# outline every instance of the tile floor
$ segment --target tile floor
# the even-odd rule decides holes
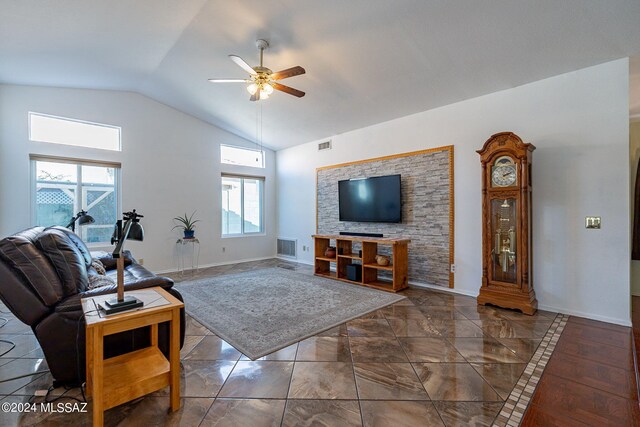
[[[422,289],[412,288],[402,292],[408,299],[321,333],[254,361],[250,360],[196,321],[188,317],[185,344],[181,352],[182,364],[181,384],[182,410],[168,415],[167,389],[105,412],[105,425],[252,426],[415,426],[492,425],[527,364],[556,317],[556,313],[540,312],[531,317],[513,311],[477,306],[475,298]],[[34,401],[33,391],[48,388],[52,381],[50,374],[37,372],[46,369],[46,362],[30,329],[0,306],[0,316],[9,320],[0,330],[0,339],[10,339],[17,347],[0,359],[0,380],[21,375],[26,377],[7,382],[0,382],[0,400],[11,402]],[[91,414],[0,413],[0,426],[27,425],[91,425]],[[177,281],[277,266],[311,274],[311,267],[279,260],[269,260],[203,269],[193,275],[172,275]],[[71,389],[66,395],[79,396],[79,389]],[[0,353],[9,348],[0,342]],[[66,390],[54,390],[58,395]]]

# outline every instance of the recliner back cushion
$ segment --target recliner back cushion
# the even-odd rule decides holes
[[[53,267],[49,261],[28,238],[18,235],[14,235],[1,240],[0,243],[0,257],[12,270],[17,272],[39,297],[45,305],[50,306],[54,305],[64,297],[65,293],[61,282]]]
[[[67,236],[75,245],[81,254],[84,259],[86,269],[90,268],[92,261],[92,257],[90,251],[86,245],[79,236],[72,231],[66,228],[59,226],[55,226],[53,227],[49,227],[46,229],[55,229],[64,232]]]
[[[64,231],[54,228],[48,228],[36,238],[36,245],[50,261],[62,282],[65,296],[69,296],[86,290],[88,286],[88,281],[86,263],[82,254],[75,243],[74,244]]]

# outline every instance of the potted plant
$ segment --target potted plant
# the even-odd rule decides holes
[[[185,239],[190,239],[194,238],[194,232],[195,224],[201,220],[193,219],[196,212],[195,210],[189,217],[185,212],[184,216],[181,216],[173,218],[175,222],[176,221],[180,223],[171,229],[179,228],[183,229]]]

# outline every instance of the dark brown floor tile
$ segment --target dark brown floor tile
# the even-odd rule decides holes
[[[458,311],[456,307],[450,306],[420,306],[419,309],[423,314],[425,318],[430,319],[467,319],[462,313]]]
[[[124,420],[117,427],[132,427],[157,425],[168,426],[194,426],[199,425],[207,413],[214,400],[213,398],[185,398],[181,399],[181,408],[175,412],[168,411],[169,405],[168,397],[148,397],[143,399],[133,407]]]
[[[185,338],[183,347],[180,351],[180,356],[182,360],[192,351],[195,346],[201,342],[204,336],[191,335],[187,335]]]
[[[295,360],[298,346],[298,343],[296,343],[291,345],[254,360],[286,361],[291,361]],[[242,354],[240,360],[244,361],[251,360],[248,356]]]
[[[446,337],[483,337],[484,335],[483,331],[471,320],[455,319],[431,319],[430,321],[441,334]]]
[[[212,332],[196,320],[191,317],[187,315],[185,321],[185,335],[200,336],[208,335],[212,335]]]
[[[287,400],[282,427],[362,427],[359,403],[355,400],[348,401],[344,400]]]
[[[181,379],[180,381],[181,391],[180,393],[181,397],[215,397],[234,367],[234,362],[228,361],[213,361],[194,360],[190,361],[182,361]],[[169,395],[169,388],[167,387],[153,394],[163,396]]]
[[[217,336],[207,335],[196,345],[194,347],[188,355],[183,358],[186,360],[223,360],[236,361],[240,358],[241,353],[228,343]]]
[[[385,319],[383,312],[380,310],[376,310],[361,316],[357,318],[359,319]]]
[[[258,398],[263,398],[282,399],[286,398],[294,362],[266,361],[239,361],[236,365],[219,393],[219,397]]]
[[[553,355],[546,368],[545,373],[553,374],[559,377],[577,382],[604,391],[615,394],[628,399],[633,399],[636,395],[637,390],[634,388],[633,377],[628,370],[602,364],[585,359],[569,355]]]
[[[255,399],[228,399],[218,398],[211,407],[203,421],[201,426],[222,427],[241,427],[245,426],[258,427],[279,427],[282,420],[286,401],[270,399],[269,400]],[[195,426],[196,424],[184,424]]]
[[[501,338],[496,340],[511,350],[521,359],[528,362],[535,353],[540,344],[542,340],[540,339],[512,338]]]
[[[414,363],[413,365],[428,394],[432,400],[463,401],[501,401],[500,397],[482,377],[474,370],[472,366],[466,363]]]
[[[399,337],[398,340],[404,350],[407,357],[410,362],[466,362],[465,358],[444,338],[420,337]]]
[[[353,362],[359,363],[376,362],[409,362],[401,346],[396,338],[368,337],[349,337],[350,348]]]
[[[349,344],[349,339],[346,337],[321,337],[315,336],[299,342],[298,351],[296,356],[296,360],[301,361],[328,361],[351,362],[351,354]]]
[[[388,322],[393,330],[393,331],[397,337],[440,337],[441,335],[430,320],[424,319],[388,319]]]
[[[553,413],[545,410],[537,405],[532,404],[528,407],[520,425],[522,427],[576,427],[586,426],[588,425],[574,419],[562,416],[555,412]]]
[[[466,317],[465,318],[472,320],[478,320],[482,319],[491,320],[500,320],[505,318],[502,315],[502,314],[509,311],[487,306],[460,306],[455,308]]]
[[[482,338],[448,338],[453,345],[462,355],[468,362],[487,363],[519,363],[528,362],[528,360],[524,360],[520,358],[512,351],[493,338],[487,337]]]
[[[384,319],[357,319],[347,322],[347,330],[349,336],[382,337],[391,337],[395,336],[387,320],[383,318]]]
[[[503,402],[451,402],[439,401],[434,404],[442,419],[447,427],[458,426],[491,426],[494,420],[500,411]]]
[[[572,418],[591,425],[608,426],[630,426],[635,424],[634,417],[638,415],[638,401],[633,401],[549,374],[545,374],[540,382],[531,402],[543,408],[547,411],[566,418]]]
[[[382,309],[381,310],[387,319],[413,319],[422,320],[426,318],[420,309],[416,306],[405,306],[391,305],[393,306],[388,306]]]
[[[411,364],[407,363],[361,363],[354,365],[354,369],[359,399],[365,399],[410,400],[430,400],[424,389]]]
[[[365,427],[414,427],[418,426],[441,427],[445,427],[438,413],[431,402],[388,401],[361,401],[360,403]]]
[[[351,363],[339,362],[296,362],[294,368],[288,395],[288,399],[358,399],[355,383],[353,367]]]
[[[513,389],[525,368],[527,364],[517,364],[513,363],[501,364],[487,364],[471,363],[471,365],[492,387],[500,396],[502,400],[506,400]]]
[[[582,340],[590,341],[601,344],[605,344],[624,348],[628,349],[631,348],[632,338],[631,329],[621,332],[573,323],[568,323],[563,330],[563,336],[574,336]]]
[[[600,344],[590,341],[580,339],[574,336],[565,336],[563,334],[557,344],[554,353],[557,352],[565,353],[590,360],[600,363],[633,371],[633,359],[631,350],[615,346]]]
[[[545,325],[536,325],[535,323],[527,322],[522,322],[511,320],[480,319],[472,321],[482,329],[485,334],[497,338],[527,338],[531,339],[544,337],[549,327]]]
[[[345,337],[348,336],[348,333],[346,324],[342,324],[340,325],[319,333],[315,335],[319,337],[328,336],[341,336]]]

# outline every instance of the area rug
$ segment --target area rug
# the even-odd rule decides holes
[[[300,273],[280,268],[271,268],[177,283],[176,288],[183,295],[186,312],[213,332],[253,360],[343,323],[406,298],[395,294]]]

